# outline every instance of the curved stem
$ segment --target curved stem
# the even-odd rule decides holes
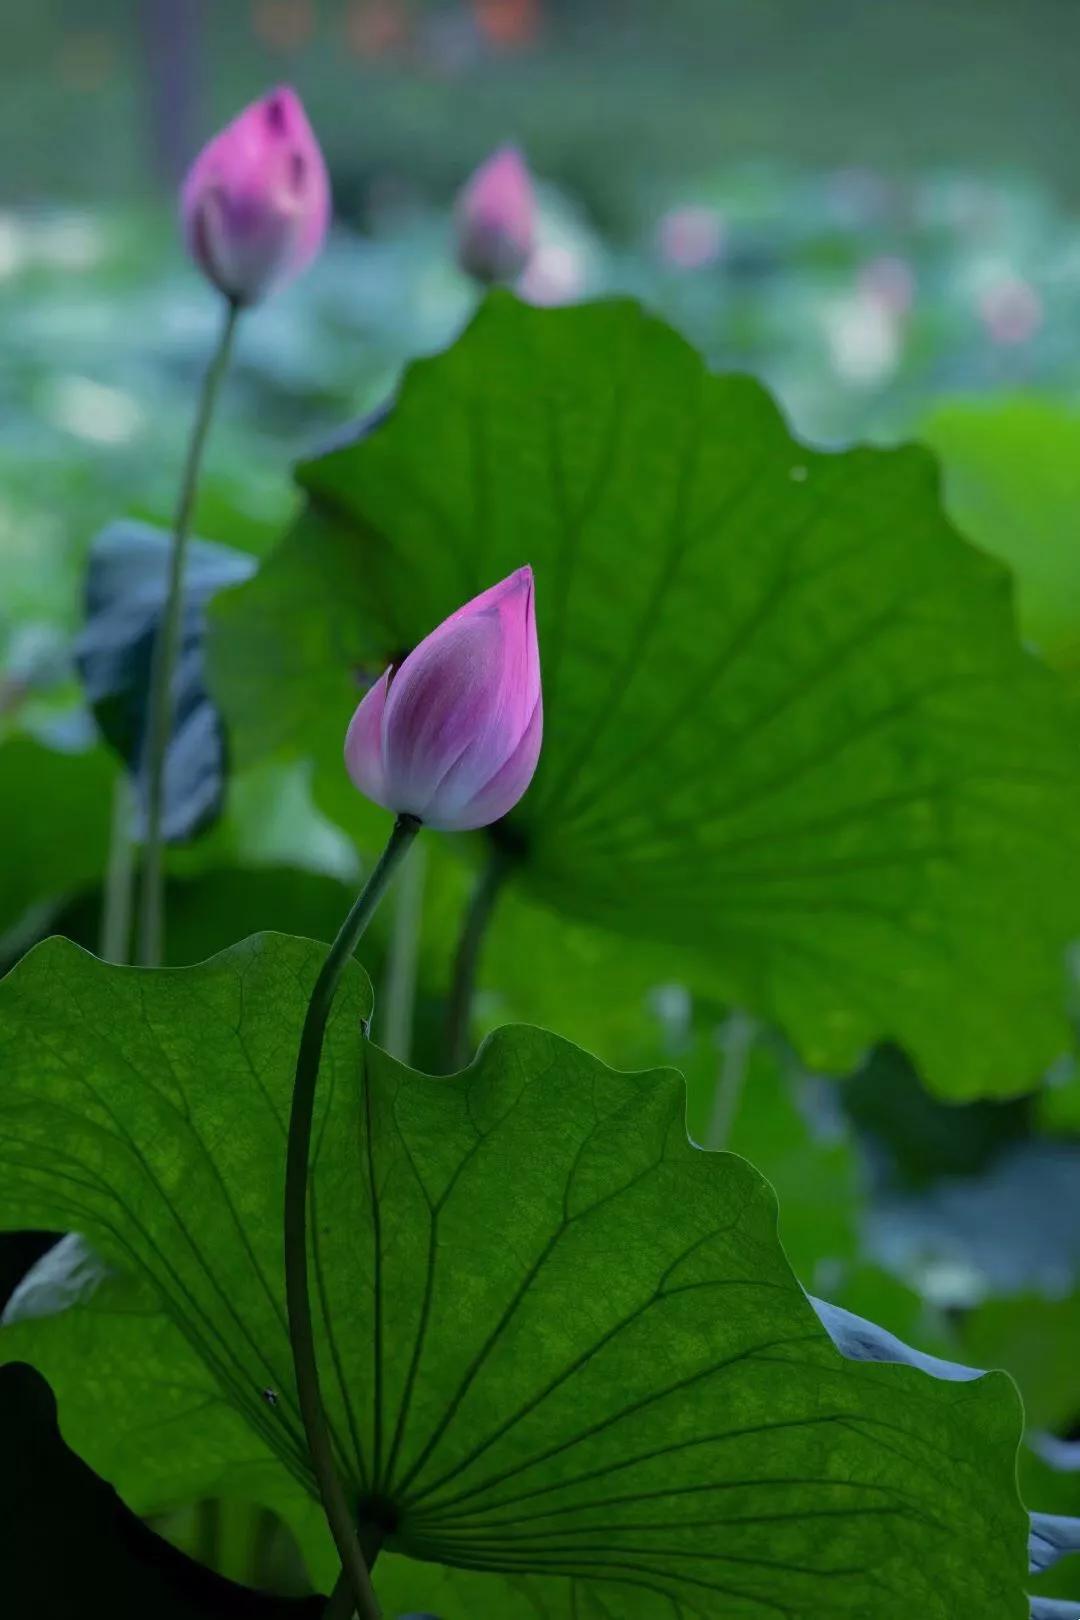
[[[173,720],[173,677],[180,644],[183,615],[183,573],[202,458],[218,393],[229,362],[241,306],[229,300],[221,333],[203,382],[184,467],[173,530],[166,600],[162,618],[154,642],[145,747],[146,775],[146,823],[140,915],[139,958],[142,965],[159,966],[162,958],[164,917],[163,824],[165,767]]]
[[[462,1068],[469,1059],[469,1030],[478,961],[483,937],[501,887],[512,866],[512,858],[502,849],[493,847],[475,888],[466,911],[455,957],[445,1025],[445,1048],[448,1071]]]
[[[337,1472],[321,1399],[309,1292],[307,1226],[309,1163],[315,1093],[327,1021],[340,977],[398,865],[421,826],[414,816],[399,815],[387,846],[345,920],[321,968],[308,1005],[298,1050],[287,1145],[284,1214],[285,1281],[288,1322],[300,1408],[323,1508],[351,1591],[354,1607],[361,1620],[379,1620],[379,1609],[359,1540],[354,1515]]]
[[[355,1613],[355,1605],[352,1587],[346,1573],[343,1569],[323,1610],[321,1620],[352,1620]]]
[[[413,1030],[425,876],[425,848],[419,845],[397,881],[393,898],[394,910],[383,989],[381,1019],[378,1027],[380,1043],[388,1053],[406,1064],[410,1061]]]

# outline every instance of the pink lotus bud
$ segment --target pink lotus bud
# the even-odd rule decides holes
[[[520,151],[510,146],[499,149],[475,171],[460,193],[456,210],[458,264],[470,275],[485,283],[515,280],[527,266],[534,247],[535,200],[530,174]]]
[[[363,698],[352,719],[345,742],[345,760],[350,776],[362,793],[388,810],[410,813],[437,830],[466,830],[484,826],[504,816],[525,793],[535,770],[542,737],[542,699],[532,571],[527,565],[457,610],[421,642],[398,666],[390,668]]]
[[[298,97],[290,87],[281,87],[249,107],[204,147],[190,170],[182,188],[181,211],[185,242],[194,261],[221,291],[240,304],[252,305],[302,272],[316,258],[325,237],[330,215],[329,183],[323,156]]]

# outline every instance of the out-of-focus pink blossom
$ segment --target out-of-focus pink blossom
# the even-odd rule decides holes
[[[485,283],[516,280],[528,263],[534,248],[536,207],[532,180],[521,152],[514,146],[501,147],[476,170],[461,190],[455,212],[458,262],[468,274]]]
[[[281,87],[249,107],[202,149],[184,183],[181,201],[182,224],[189,253],[207,276],[225,295],[243,305],[254,304],[301,273],[316,257],[324,241],[330,217],[329,183],[324,160],[298,96],[291,88]]]
[[[664,262],[679,270],[697,270],[715,263],[722,257],[725,244],[725,229],[723,217],[716,209],[699,204],[669,210],[661,219],[657,231],[657,243],[660,256]]]
[[[588,284],[588,267],[581,251],[574,243],[552,241],[539,243],[522,277],[517,290],[522,298],[536,306],[553,307],[570,302],[582,296]]]
[[[899,255],[883,254],[868,261],[859,270],[857,280],[858,293],[879,306],[889,315],[900,317],[907,315],[913,306],[915,294],[915,274],[910,263]]]
[[[538,35],[540,26],[540,0],[473,0],[473,9],[477,26],[481,34],[493,47],[505,49],[522,48],[532,44]]]
[[[534,774],[542,738],[542,698],[532,570],[527,565],[457,610],[365,694],[354,715],[345,740],[345,762],[351,778],[361,792],[386,809],[409,814],[440,830],[465,830],[485,826],[506,814],[522,797]]]
[[[1018,276],[1007,275],[993,282],[984,289],[979,298],[979,312],[984,325],[993,342],[1003,346],[1014,346],[1029,341],[1042,326],[1044,315],[1042,300],[1034,287]]]

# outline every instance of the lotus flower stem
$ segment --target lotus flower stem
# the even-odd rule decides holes
[[[399,813],[386,848],[346,918],[322,966],[311,995],[299,1045],[288,1134],[284,1213],[284,1241],[287,1314],[300,1408],[322,1503],[359,1620],[379,1620],[380,1612],[361,1545],[354,1514],[337,1471],[321,1398],[309,1292],[307,1228],[308,1178],[315,1093],[327,1022],[340,977],[398,866],[421,827],[417,817]]]
[[[184,467],[173,532],[166,603],[154,644],[145,746],[146,824],[140,911],[139,960],[143,966],[160,966],[164,941],[164,845],[163,828],[165,769],[174,711],[173,682],[182,629],[184,568],[203,453],[218,394],[229,364],[240,307],[229,299],[220,335],[204,379]]]
[[[386,1051],[403,1063],[410,1062],[414,1018],[417,972],[422,922],[425,873],[425,851],[422,845],[417,847],[398,878],[394,898],[394,910],[383,991],[383,1014],[378,1033],[380,1042]]]
[[[113,793],[108,856],[103,893],[99,945],[99,955],[103,961],[126,965],[130,958],[135,866],[132,833],[133,796],[130,778],[126,772],[119,772]]]
[[[352,1588],[343,1569],[340,1575],[322,1613],[321,1620],[351,1620],[356,1612]]]
[[[734,1012],[728,1020],[722,1035],[722,1055],[706,1142],[707,1147],[714,1150],[727,1150],[738,1111],[759,1031],[756,1021],[744,1012]]]
[[[480,875],[466,910],[455,956],[445,1024],[445,1048],[448,1073],[462,1068],[470,1059],[469,1035],[477,968],[482,941],[502,885],[511,868],[512,859],[504,849],[493,846],[486,865]]]

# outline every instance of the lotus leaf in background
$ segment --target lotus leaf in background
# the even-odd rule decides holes
[[[38,911],[38,928],[54,907],[100,877],[107,861],[113,791],[118,771],[107,750],[99,747],[75,753],[50,748],[28,736],[15,736],[0,744],[0,845],[5,853],[0,867],[0,943],[10,929],[16,934],[32,908]]]
[[[534,786],[500,831],[516,862],[516,902],[495,919],[481,982],[496,989],[518,937],[559,1021],[560,953],[539,955],[543,913],[607,932],[631,971],[639,945],[681,980],[780,1025],[813,1067],[843,1072],[875,1038],[892,1037],[912,1054],[929,1085],[954,1098],[1024,1091],[1065,1043],[1062,952],[1080,921],[1078,748],[1057,680],[1019,647],[1005,569],[961,540],[942,512],[933,460],[919,448],[820,454],[793,440],[764,389],[747,378],[714,375],[674,332],[625,301],[538,311],[496,292],[451,350],[410,367],[391,415],[299,470],[308,512],[253,582],[213,605],[211,638],[213,678],[242,761],[281,751],[315,759],[317,796],[341,826],[358,827],[341,761],[341,738],[359,688],[471,594],[528,560],[535,572],[546,716],[544,749]]]
[[[1016,573],[1018,614],[1022,631],[1052,665],[1071,675],[1080,675],[1080,411],[1052,400],[1029,395],[949,400],[937,404],[923,424],[922,434],[942,458],[947,507],[970,538],[1006,562]]]

